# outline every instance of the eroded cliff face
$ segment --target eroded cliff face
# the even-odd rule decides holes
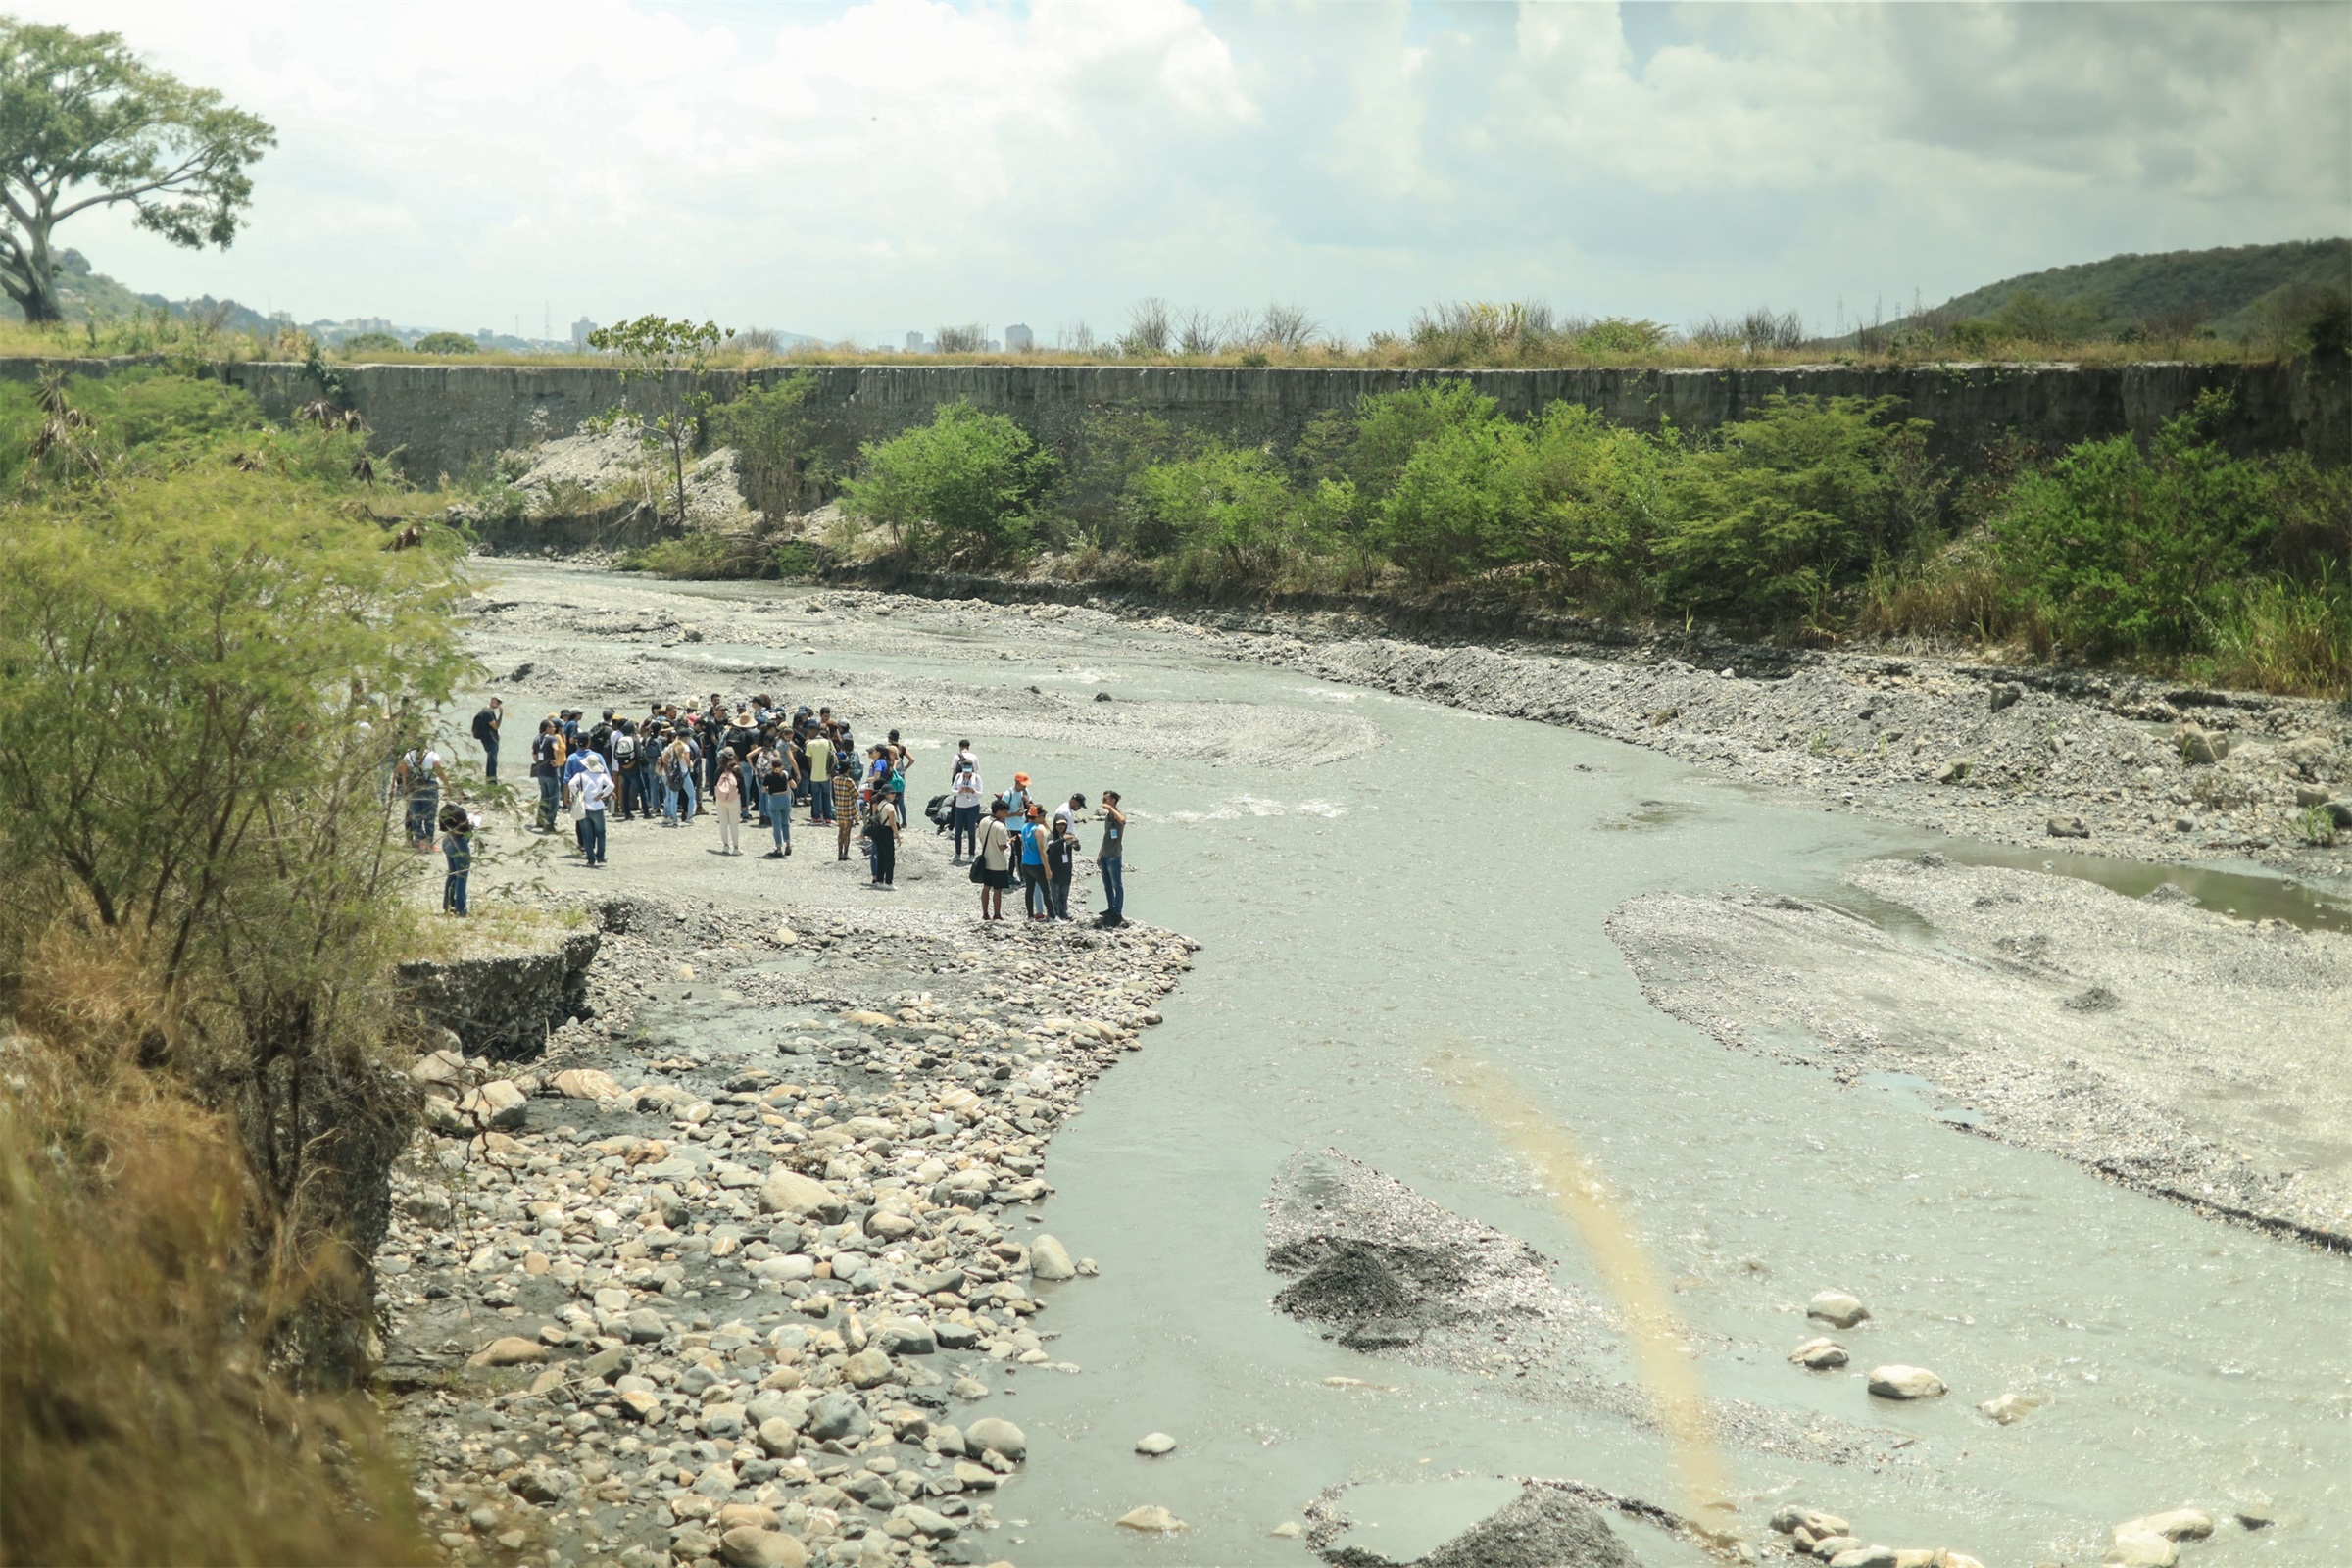
[[[2052,445],[2128,431],[2147,435],[2211,390],[2229,393],[2234,409],[2217,434],[2237,451],[2306,450],[2325,462],[2352,461],[2352,375],[2300,361],[2291,364],[1956,365],[1886,370],[1834,366],[1745,370],[1657,369],[1415,370],[1022,365],[838,366],[710,373],[708,383],[722,398],[796,374],[814,377],[808,404],[818,447],[845,464],[859,445],[929,420],[938,405],[961,401],[1013,417],[1044,443],[1067,450],[1088,415],[1105,408],[1132,408],[1241,443],[1293,443],[1316,415],[1349,408],[1361,397],[1445,379],[1463,379],[1518,417],[1565,400],[1628,425],[1704,431],[1753,414],[1775,393],[1899,398],[1908,416],[1933,421],[1936,455],[1966,469],[1991,442],[2012,433]],[[341,371],[353,404],[414,480],[464,472],[504,450],[576,430],[582,420],[639,394],[608,367],[403,366],[347,367]],[[223,365],[218,372],[281,416],[318,392],[299,364]]]

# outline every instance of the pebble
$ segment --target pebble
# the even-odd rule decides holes
[[[1868,1375],[1868,1386],[1870,1394],[1883,1397],[1905,1400],[1940,1396],[1947,1392],[1945,1384],[1936,1374],[1923,1368],[1901,1364],[1888,1364],[1872,1368]]]
[[[468,1358],[468,1366],[494,1368],[546,1361],[548,1355],[548,1348],[536,1341],[514,1336],[498,1338]]]
[[[1135,1445],[1135,1451],[1148,1456],[1161,1456],[1173,1451],[1177,1446],[1176,1442],[1170,1435],[1155,1431],[1141,1438]]]
[[[1189,1529],[1188,1525],[1174,1516],[1167,1508],[1157,1505],[1144,1505],[1131,1510],[1116,1521],[1118,1527],[1145,1533],[1169,1533]]]
[[[779,1530],[739,1527],[724,1532],[720,1539],[720,1556],[734,1568],[805,1568],[809,1556],[807,1547],[795,1537]]]
[[[1841,1292],[1826,1291],[1816,1295],[1808,1304],[1806,1316],[1826,1322],[1838,1329],[1849,1329],[1872,1316],[1867,1307],[1857,1298]]]
[[[2117,1536],[2129,1533],[2144,1533],[2160,1536],[2170,1541],[2202,1540],[2211,1536],[2215,1528],[2213,1517],[2202,1509],[2179,1508],[2146,1516],[2115,1526]]]
[[[1270,1533],[1273,1537],[1284,1539],[1296,1539],[1303,1533],[1300,1524],[1296,1521],[1285,1521],[1275,1527]]]

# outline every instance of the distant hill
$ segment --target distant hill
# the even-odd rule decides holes
[[[180,318],[209,319],[222,330],[247,333],[268,332],[277,325],[260,313],[231,300],[217,301],[210,297],[173,302],[160,294],[139,294],[106,274],[95,272],[82,253],[69,247],[58,253],[56,280],[63,314],[68,323],[123,321],[143,317],[160,307]],[[23,319],[22,312],[10,301],[0,306],[9,318]]]
[[[2352,239],[2330,239],[2144,255],[2131,254],[2011,277],[1954,297],[1931,314],[1950,321],[1997,317],[2024,297],[2034,296],[2086,325],[2113,330],[2173,312],[2201,306],[2221,336],[2241,336],[2257,302],[2278,292],[2352,287]]]

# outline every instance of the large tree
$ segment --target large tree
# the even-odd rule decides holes
[[[112,32],[90,34],[0,17],[0,286],[31,322],[60,320],[50,237],[57,223],[92,208],[130,203],[140,226],[189,248],[230,244],[252,192],[247,167],[276,141],[271,125],[226,104],[217,90],[193,87],[147,66]]]

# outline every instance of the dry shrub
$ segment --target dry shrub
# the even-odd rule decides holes
[[[247,1163],[233,1117],[202,1106],[174,1078],[139,1064],[173,1023],[134,958],[120,942],[53,934],[41,942],[18,1000],[17,1029],[0,1042],[0,1563],[407,1563],[432,1560],[415,1522],[405,1479],[361,1396],[300,1395],[270,1370],[272,1341],[306,1302],[347,1290],[355,1274],[339,1250],[273,1247],[266,1200]]]

